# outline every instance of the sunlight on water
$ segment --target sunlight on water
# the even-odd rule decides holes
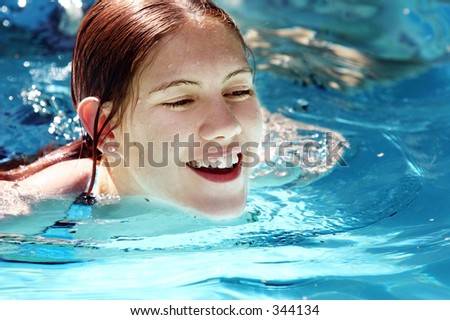
[[[448,3],[444,1],[378,1],[348,5],[348,1],[259,0],[255,1],[218,1],[236,16],[255,55],[257,91],[263,106],[276,115],[266,122],[275,141],[292,141],[285,155],[272,157],[273,166],[261,164],[253,171],[248,204],[243,215],[234,219],[215,221],[137,197],[104,199],[93,208],[92,216],[84,220],[66,221],[65,214],[73,201],[72,196],[32,203],[33,215],[4,217],[0,222],[0,298],[165,299],[249,299],[277,298],[296,299],[450,299],[448,268],[450,248],[450,221],[447,214],[450,158],[449,99],[450,95],[448,53]],[[8,1],[0,7],[0,29],[6,34],[0,41],[0,100],[0,162],[31,154],[50,143],[62,144],[80,137],[81,130],[70,100],[70,49],[73,45],[73,32],[82,7],[78,1],[60,1],[44,6],[35,0],[22,8],[17,8],[17,1]],[[345,139],[348,143],[342,156],[346,167],[334,158],[330,166],[317,166],[312,169],[304,164],[286,168],[286,164],[299,160],[304,155],[297,149],[308,140],[323,146],[313,155],[322,159],[327,156],[327,132],[333,134],[333,143]],[[67,8],[56,15],[58,23],[49,24],[47,19],[56,6]],[[3,190],[0,194],[0,203],[17,201]],[[396,21],[389,33],[378,28],[387,21]],[[301,129],[291,129],[291,121],[303,122]],[[278,9],[269,12],[267,8],[276,4]]]

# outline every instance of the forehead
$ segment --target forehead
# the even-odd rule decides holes
[[[233,32],[220,23],[213,21],[209,21],[201,24],[194,24],[186,26],[173,36],[163,40],[156,55],[152,57],[148,57],[149,61],[142,73],[142,80],[166,80],[177,75],[188,75],[195,76],[195,73],[207,71],[214,72],[226,72],[239,66],[244,66],[248,64],[243,46],[241,42]]]

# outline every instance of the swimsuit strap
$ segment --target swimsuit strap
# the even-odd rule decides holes
[[[87,192],[91,182],[91,179],[89,179],[84,192],[81,193],[75,200],[73,204],[90,206],[95,204],[96,202],[96,198],[95,194]],[[97,168],[94,179],[94,184],[92,190],[96,190],[94,192],[98,190],[99,179],[98,178],[99,172],[98,168]]]
[[[88,193],[85,191],[79,195],[75,200],[66,213],[66,220],[82,220],[90,218],[92,213],[92,208],[90,207],[96,203],[96,196],[92,193]],[[99,170],[97,170],[94,179],[94,184],[93,188],[94,192],[98,190],[98,185],[99,181],[98,180]],[[85,190],[87,190],[89,186],[91,181],[89,179]]]
[[[64,219],[58,221],[53,224],[45,229],[42,236],[51,237],[55,237],[67,239],[71,239],[76,231],[75,229],[78,221],[89,219],[92,215],[92,207],[96,202],[96,198],[94,194],[89,194],[85,191],[74,200],[74,201],[66,212]],[[98,169],[96,172],[93,190],[97,190],[98,184]],[[85,189],[86,191],[90,184],[90,180],[89,180]]]

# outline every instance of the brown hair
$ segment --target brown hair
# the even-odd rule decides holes
[[[220,22],[230,30],[241,42],[245,51],[249,52],[237,26],[227,13],[209,0],[98,0],[87,13],[79,29],[73,55],[71,87],[72,100],[75,107],[86,97],[94,96],[100,98],[100,106],[105,106],[105,102],[111,106],[106,120],[101,128],[98,128],[101,107],[98,109],[94,124],[94,134],[91,141],[77,141],[54,151],[40,160],[26,167],[5,172],[0,172],[0,180],[12,180],[23,179],[57,162],[82,157],[93,157],[92,179],[87,194],[92,191],[96,169],[96,162],[101,157],[101,153],[98,149],[100,137],[108,124],[111,130],[119,125],[125,110],[128,100],[132,95],[132,83],[150,53],[154,54],[157,49],[157,44],[164,38],[175,33],[193,20],[203,17],[213,19]]]

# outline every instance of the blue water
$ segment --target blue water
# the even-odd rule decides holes
[[[242,217],[225,221],[212,221],[161,207],[151,207],[140,199],[104,200],[111,203],[94,208],[93,217],[76,225],[76,237],[63,239],[42,236],[45,229],[63,218],[73,199],[49,199],[34,205],[32,215],[0,219],[0,258],[30,262],[0,262],[0,299],[373,299],[450,299],[450,222],[448,193],[450,189],[450,119],[449,7],[444,2],[408,2],[412,7],[389,7],[389,1],[375,1],[372,6],[345,6],[343,1],[265,1],[219,1],[236,17],[254,50],[258,69],[256,81],[260,100],[267,109],[293,119],[339,132],[349,141],[350,147],[343,156],[349,167],[338,167],[307,186],[293,172],[287,172],[289,183],[264,188],[257,179],[253,182],[246,211]],[[70,48],[73,38],[72,30],[53,23],[34,23],[29,9],[18,9],[15,1],[7,1],[0,11],[10,23],[2,24],[0,58],[0,153],[4,159],[16,153],[31,154],[51,142],[63,143],[77,137],[80,131],[71,107],[69,94]],[[54,2],[40,11],[39,20],[49,16],[53,5],[61,21],[67,13]],[[371,33],[387,17],[394,17],[390,32]],[[275,176],[271,182],[281,181],[283,175]],[[29,3],[39,8],[38,0]],[[364,24],[374,27],[359,30]],[[23,23],[26,16],[31,22]]]

